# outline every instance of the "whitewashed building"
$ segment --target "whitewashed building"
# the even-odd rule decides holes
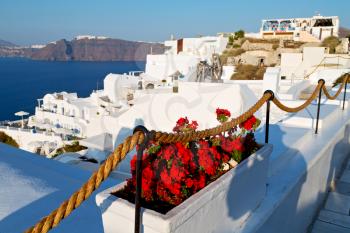
[[[289,39],[297,41],[310,42],[317,42],[321,41],[325,38],[331,36],[338,36],[340,22],[338,16],[323,16],[319,15],[309,18],[303,18],[269,19],[263,19],[260,31],[261,37],[265,39]]]
[[[154,79],[160,79],[169,80],[171,79],[171,75],[178,71],[183,75],[183,79],[191,80],[196,73],[197,64],[201,61],[205,61],[211,64],[213,54],[221,54],[226,48],[228,41],[228,37],[218,36],[204,36],[204,37],[176,39],[165,41],[166,50],[164,54],[158,55],[148,55],[146,66],[145,75]]]

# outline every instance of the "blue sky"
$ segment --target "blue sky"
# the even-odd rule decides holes
[[[21,45],[42,44],[63,38],[71,39],[76,35],[86,34],[99,35],[132,40],[155,41],[162,41],[169,38],[172,33],[177,37],[183,37],[214,34],[224,31],[234,31],[241,28],[249,32],[258,31],[261,19],[265,18],[296,17],[304,17],[311,16],[318,12],[324,15],[340,15],[341,25],[350,28],[350,0],[298,0],[289,1],[255,0],[244,1],[224,0],[145,0],[86,0],[0,0],[0,38]]]

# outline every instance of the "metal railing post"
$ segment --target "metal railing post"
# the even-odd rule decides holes
[[[264,93],[264,94],[269,93],[271,94],[271,97],[267,100],[266,105],[266,113],[265,130],[265,143],[267,144],[269,141],[269,133],[270,117],[270,101],[274,99],[274,92],[270,90],[266,90]]]
[[[147,145],[152,138],[153,137],[153,133],[148,131],[144,126],[140,125],[135,127],[133,133],[135,133],[139,131],[143,132],[145,136],[143,143],[140,144],[138,150],[137,150],[136,171],[136,182],[135,203],[135,214],[134,231],[135,233],[139,233],[141,229],[141,203],[142,183],[142,161],[143,153],[147,146]]]
[[[349,73],[346,77],[345,85],[344,89],[343,104],[342,110],[346,109],[345,108],[346,95],[347,89],[347,83],[350,77]]]
[[[318,134],[319,118],[320,114],[321,100],[322,93],[322,89],[325,84],[325,81],[322,79],[321,78],[318,82],[318,83],[322,82],[322,84],[319,91],[318,104],[317,110],[317,114],[316,125],[315,134]]]

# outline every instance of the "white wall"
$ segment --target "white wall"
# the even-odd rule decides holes
[[[0,131],[2,131],[14,139],[19,145],[21,149],[25,150],[29,150],[28,143],[36,141],[44,141],[53,142],[57,143],[58,147],[59,147],[63,146],[63,142],[61,138],[60,137],[50,133],[45,133],[39,132],[41,133],[32,133],[32,130],[18,128],[2,127],[1,126]]]
[[[303,47],[303,53],[281,53],[281,76],[286,76],[287,79],[295,78],[299,79],[303,79],[307,75],[313,72],[317,68],[321,69],[324,67],[317,67],[323,60],[326,55],[329,56],[325,52],[325,47]]]
[[[304,47],[303,50],[303,61],[304,65],[310,67],[319,65],[320,63],[323,59],[325,55],[325,47]]]
[[[235,66],[223,66],[223,68],[222,66],[223,70],[221,78],[223,80],[230,80],[232,75],[235,73]]]
[[[150,79],[161,80],[163,79],[168,80],[172,79],[169,76],[175,73],[176,71],[180,71],[184,75],[189,74],[194,68],[195,70],[200,58],[194,57],[196,56],[181,54],[177,55],[169,54],[164,55],[147,55],[147,60],[145,73]]]
[[[115,103],[119,100],[124,97],[125,98],[123,91],[122,92],[123,87],[129,87],[136,88],[139,80],[139,78],[137,77],[132,76],[128,75],[112,74],[110,73],[105,77],[104,82],[104,92],[109,98],[113,103]]]
[[[296,73],[301,72],[297,69],[302,67],[301,66],[303,59],[303,54],[301,53],[282,53],[281,56],[281,76],[286,76],[287,79],[290,79],[293,73]]]

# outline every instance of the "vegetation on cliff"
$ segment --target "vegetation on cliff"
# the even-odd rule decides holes
[[[11,137],[5,133],[1,131],[0,132],[0,142],[4,143],[17,148],[19,147],[18,143]]]

